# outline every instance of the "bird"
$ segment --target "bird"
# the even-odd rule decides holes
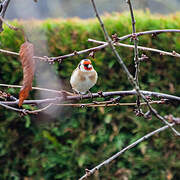
[[[83,95],[81,94],[86,94],[88,92],[90,93],[89,89],[93,87],[96,83],[98,78],[98,75],[95,69],[94,69],[90,59],[85,59],[81,60],[77,67],[72,73],[70,80],[70,83],[74,92]]]

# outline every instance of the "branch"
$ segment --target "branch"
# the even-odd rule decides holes
[[[90,170],[86,169],[86,174],[79,179],[79,180],[83,180],[87,178],[87,177],[92,175],[93,174],[103,166],[108,164],[113,161],[113,160],[117,158],[122,154],[128,150],[134,147],[138,144],[154,135],[163,131],[170,127],[172,127],[176,124],[175,123],[171,123],[169,126],[167,125],[164,126],[150,133],[149,133],[136,141],[133,143],[129,145],[114,155],[103,162],[92,169]]]
[[[9,109],[14,111],[19,112],[25,115],[30,114],[36,114],[40,112],[44,111],[51,107],[53,104],[51,103],[44,107],[44,108],[36,110],[31,111],[26,109],[20,109],[12,107],[8,105],[6,105],[0,102],[0,106],[5,107],[3,108]]]
[[[116,102],[112,103],[114,102],[109,103],[108,101],[104,101],[100,102],[97,101],[92,103],[75,104],[53,104],[59,106],[63,106],[78,107],[82,108],[87,107],[105,107],[120,106],[136,106],[136,103],[120,103]],[[161,100],[162,101],[151,101],[150,104],[165,104],[165,101]],[[146,103],[140,103],[140,106],[142,106],[146,105]]]
[[[134,56],[135,68],[136,72],[135,70],[135,75],[134,79],[136,82],[137,86],[139,86],[139,83],[138,76],[140,69],[139,71],[139,66],[140,62],[139,61],[139,57],[138,57],[139,55],[137,45],[138,47],[138,40],[136,34],[136,29],[135,24],[136,22],[134,17],[133,8],[130,0],[126,0],[129,6],[131,16],[132,26],[132,34],[133,32],[132,36],[131,36],[134,42]],[[138,103],[140,100],[140,99],[138,95],[137,105]]]
[[[105,92],[101,92],[89,94],[83,95],[65,96],[57,97],[53,98],[49,98],[40,100],[26,100],[22,103],[25,104],[37,104],[35,105],[54,103],[56,104],[60,102],[67,101],[76,100],[87,99],[103,97],[108,97],[119,96],[124,97],[126,96],[137,95],[137,91],[135,90],[131,90],[127,91],[119,91]],[[144,95],[145,96],[155,97],[158,98],[165,99],[171,102],[177,102],[179,105],[180,103],[180,97],[167,94],[163,93],[154,92],[148,91],[144,91],[140,90],[140,93]],[[17,101],[0,101],[0,103],[2,103],[8,105],[18,105],[18,101],[19,103],[18,99]]]
[[[100,107],[104,107],[121,106],[136,106],[136,103],[113,103],[111,104],[105,101],[101,102],[98,102],[78,104],[59,104],[51,103],[44,107],[44,108],[31,111],[26,109],[21,109],[15,108],[11,106],[4,104],[0,102],[0,106],[4,107],[4,108],[19,112],[23,113],[24,115],[31,114],[36,114],[43,111],[47,110],[49,107],[54,106],[68,107],[85,108],[90,108],[95,107],[93,108]],[[151,101],[150,104],[164,104],[166,103],[162,100],[160,101]],[[140,106],[142,106],[146,105],[146,103],[140,103]]]
[[[146,47],[141,46],[137,46],[138,49],[145,51],[150,51],[160,53],[160,55],[166,55],[180,58],[180,54],[174,51],[173,52],[169,52],[157,49]],[[119,46],[131,48],[134,48],[134,45],[132,45],[121,43],[115,42],[114,44],[115,46]],[[97,40],[91,39],[89,37],[88,41],[90,42],[93,42],[99,44],[107,44],[107,42]]]
[[[61,95],[63,94],[72,95],[70,96],[74,95],[74,94],[64,90],[57,90],[44,88],[36,87],[32,87],[33,90],[37,90],[51,92],[57,94],[57,93]],[[12,88],[10,87],[15,88],[22,88],[22,86],[18,85],[14,85],[4,84],[0,84],[0,86],[5,87]]]
[[[152,34],[153,37],[158,35],[159,34],[164,33],[168,33],[172,32],[176,33],[180,33],[180,29],[164,29],[162,30],[154,30],[139,32],[135,33],[136,35],[136,37],[145,35]],[[131,34],[129,34],[121,37],[117,37],[118,42],[119,41],[122,41],[128,39],[128,38],[132,38],[133,35]]]
[[[136,22],[134,17],[133,8],[130,0],[126,0],[129,6],[131,16],[132,26],[132,37],[134,44],[134,58],[135,68],[135,72],[134,81],[135,81],[137,86],[139,87],[139,74],[140,68],[139,70],[140,63],[139,59],[138,44],[138,39],[135,33],[136,33],[136,28],[135,24]],[[137,95],[137,106],[139,112],[140,110],[140,95]]]
[[[1,19],[0,20],[0,32],[4,31],[3,30],[3,26],[2,28],[3,23],[2,18],[4,18],[7,8],[10,2],[10,0],[5,0],[1,3],[0,4],[1,8],[0,15]]]
[[[100,50],[108,46],[108,44],[104,44],[102,45],[86,49],[85,50],[75,51],[72,53],[66,55],[55,57],[45,57],[47,56],[41,57],[37,56],[33,56],[33,59],[38,60],[50,62],[54,62],[56,61],[60,63],[63,61],[61,60],[74,56],[79,55],[84,53],[93,52],[93,51],[95,52]],[[18,56],[19,56],[19,53],[6,50],[2,49],[0,49],[0,52],[11,55]]]

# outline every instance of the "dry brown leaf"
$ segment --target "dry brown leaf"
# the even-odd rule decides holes
[[[23,85],[20,91],[19,96],[19,107],[22,106],[24,100],[28,97],[29,93],[29,92],[32,88],[32,83],[34,75],[35,67],[35,60],[33,58],[34,52],[34,48],[33,44],[29,43],[30,42],[26,42],[22,44],[20,48],[20,60],[22,65],[23,71]]]

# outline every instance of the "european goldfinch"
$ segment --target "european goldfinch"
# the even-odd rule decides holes
[[[73,90],[77,93],[82,94],[86,94],[87,91],[96,84],[98,76],[97,73],[93,67],[90,60],[88,59],[85,59],[81,60],[77,67],[73,72],[70,79],[70,83],[72,87]]]

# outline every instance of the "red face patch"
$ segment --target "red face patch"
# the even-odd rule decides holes
[[[89,60],[87,60],[83,62],[84,66],[86,64],[91,64],[91,61]]]
[[[92,63],[91,62],[89,59],[88,61],[84,61],[83,63],[85,71],[86,70],[92,70],[92,67],[87,67],[90,66],[88,65]]]

